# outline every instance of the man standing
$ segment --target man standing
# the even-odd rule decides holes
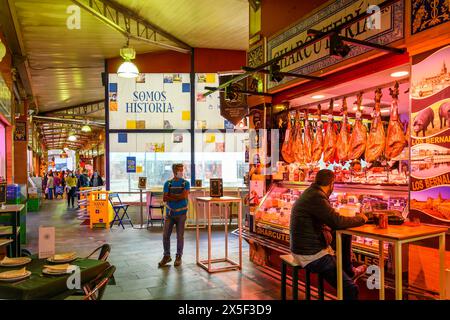
[[[101,176],[99,175],[97,170],[95,170],[90,180],[90,187],[96,187],[103,186],[103,180]]]
[[[184,169],[182,164],[174,164],[172,167],[174,177],[170,180],[166,181],[164,185],[164,193],[163,200],[166,204],[167,209],[164,221],[163,239],[164,255],[162,259],[159,263],[159,267],[163,267],[172,260],[170,252],[170,238],[174,225],[176,225],[177,237],[177,252],[174,266],[179,266],[182,262],[181,258],[183,253],[184,239],[184,233],[188,204],[188,199],[190,187],[189,181],[183,179]]]
[[[293,206],[290,221],[291,252],[295,260],[303,267],[311,272],[321,274],[328,283],[335,288],[337,287],[337,278],[336,261],[332,247],[333,237],[330,231],[360,226],[368,220],[365,215],[359,214],[354,217],[342,217],[331,205],[329,199],[334,187],[334,174],[331,170],[323,169],[318,172],[314,183],[302,193]],[[344,299],[349,300],[354,300],[358,299],[359,290],[354,281],[365,273],[367,267],[363,265],[357,268],[352,268],[351,257],[351,236],[343,237],[343,277]]]
[[[66,187],[67,191],[67,202],[68,208],[70,207],[70,203],[72,203],[72,208],[74,208],[74,200],[76,192],[77,183],[77,179],[74,174],[73,172],[70,172],[66,179],[66,183],[67,183]]]

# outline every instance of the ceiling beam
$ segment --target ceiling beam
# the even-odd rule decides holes
[[[66,107],[40,112],[39,115],[52,115],[52,114],[73,116],[76,115],[85,115],[97,112],[105,109],[104,100],[96,100],[98,101],[89,102],[72,106]]]
[[[84,9],[128,38],[149,43],[163,48],[184,53],[191,53],[191,47],[187,44],[179,39],[158,27],[152,24],[131,10],[123,6],[109,0],[70,0],[75,4]],[[156,34],[174,43],[174,45],[167,44],[156,40]]]

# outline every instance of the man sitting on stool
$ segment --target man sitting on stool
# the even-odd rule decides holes
[[[174,266],[178,266],[181,265],[181,258],[183,253],[184,239],[184,233],[188,204],[188,200],[190,185],[188,181],[183,178],[183,173],[184,169],[182,164],[174,164],[172,168],[174,176],[173,179],[167,181],[164,185],[164,191],[163,200],[166,204],[167,209],[164,222],[163,239],[164,255],[162,259],[159,263],[159,267],[162,267],[172,260],[170,252],[170,238],[174,225],[176,225],[177,237],[177,252]]]
[[[342,217],[331,205],[329,199],[334,187],[334,174],[331,170],[323,169],[318,172],[314,183],[302,193],[293,206],[290,219],[290,244],[292,257],[304,268],[313,273],[321,274],[328,283],[335,288],[337,287],[337,279],[336,260],[332,247],[333,237],[330,231],[360,226],[367,222],[367,217],[360,213],[354,217]],[[342,239],[343,269],[343,278],[344,300],[357,300],[359,291],[354,281],[365,273],[367,266],[363,265],[357,268],[352,267],[351,258],[351,245],[352,237],[343,235]]]

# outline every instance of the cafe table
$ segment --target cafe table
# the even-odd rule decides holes
[[[394,246],[393,256],[395,269],[395,296],[396,300],[402,300],[402,245],[426,239],[435,238],[439,238],[439,255],[440,299],[445,299],[445,235],[449,228],[424,225],[389,225],[387,229],[382,229],[375,225],[366,224],[362,226],[336,231],[336,249],[337,271],[337,298],[342,301],[343,297],[342,240],[342,234],[364,237],[378,240],[379,244],[379,281],[380,285],[379,296],[380,300],[384,300],[385,296],[384,275],[384,242],[391,242]]]
[[[16,257],[20,256],[20,213],[24,208],[23,204],[17,205],[5,205],[4,207],[0,207],[0,215],[11,215],[11,226],[4,227],[0,228],[0,236],[11,236],[13,240],[12,247],[12,257]]]
[[[11,283],[7,282],[0,282],[0,299],[23,300],[63,299],[74,293],[77,289],[69,289],[67,285],[67,281],[71,274],[60,276],[48,276],[42,274],[43,266],[49,264],[46,259],[38,259],[34,255],[31,262],[25,266],[27,270],[32,272],[31,276],[26,279]],[[80,267],[81,280],[80,282],[82,286],[92,280],[108,267],[109,263],[104,261],[91,259],[80,258],[69,264],[75,265]],[[0,272],[19,269],[23,267],[0,267]]]

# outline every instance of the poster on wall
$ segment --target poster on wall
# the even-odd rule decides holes
[[[27,141],[26,126],[26,122],[16,122],[15,126],[14,137],[14,141]]]
[[[136,157],[127,157],[127,173],[136,173]]]
[[[109,129],[126,129],[130,130],[143,129],[185,129],[190,128],[190,74],[155,74],[141,74],[135,79],[120,78],[115,74],[109,74]]]
[[[413,57],[413,61],[411,77],[411,145],[411,182],[410,211],[409,218],[413,220],[418,219],[423,223],[450,226],[450,73],[447,67],[450,63],[450,45],[440,49]]]

